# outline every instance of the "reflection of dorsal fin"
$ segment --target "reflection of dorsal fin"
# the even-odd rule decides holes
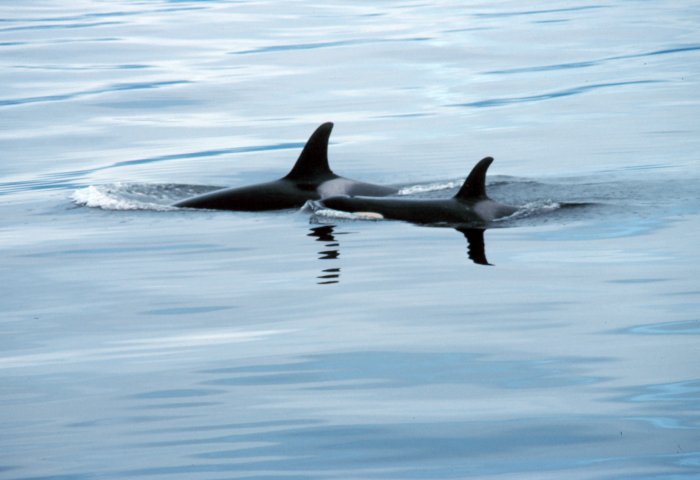
[[[333,123],[328,122],[319,126],[309,138],[302,151],[297,161],[292,169],[285,178],[299,180],[312,179],[318,176],[331,175],[333,174],[328,164],[328,147],[329,137],[333,127]]]
[[[487,198],[485,186],[486,172],[493,161],[493,157],[485,157],[484,159],[480,160],[470,173],[460,190],[455,196],[455,198],[464,200],[469,199],[476,199]]]
[[[488,261],[485,252],[484,233],[484,229],[468,228],[461,228],[457,230],[463,233],[468,243],[468,256],[475,264],[484,265],[491,265]]]

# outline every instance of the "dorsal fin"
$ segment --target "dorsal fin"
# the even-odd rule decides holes
[[[330,135],[333,127],[333,123],[328,122],[319,126],[308,139],[299,157],[291,171],[287,174],[286,178],[298,180],[305,179],[310,179],[319,176],[333,174],[328,163],[328,144]]]
[[[493,157],[485,157],[477,163],[470,173],[459,191],[454,198],[463,200],[470,199],[474,199],[487,198],[485,186],[486,172],[493,161]]]

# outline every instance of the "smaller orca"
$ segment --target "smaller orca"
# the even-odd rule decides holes
[[[449,199],[415,199],[336,196],[323,199],[320,203],[329,208],[352,213],[377,214],[386,219],[402,220],[420,224],[441,224],[477,226],[482,227],[486,226],[490,221],[510,215],[517,211],[517,207],[501,204],[490,199],[486,194],[485,179],[487,170],[493,161],[492,157],[486,157],[477,163],[456,195]]]
[[[333,173],[328,164],[328,142],[334,123],[328,122],[319,126],[310,137],[291,171],[283,178],[269,182],[243,187],[226,188],[200,195],[175,203],[175,207],[241,211],[259,211],[298,208],[302,206],[309,200],[315,200],[338,195],[356,195],[383,196],[396,193],[397,189],[389,187],[360,182],[341,177]]]

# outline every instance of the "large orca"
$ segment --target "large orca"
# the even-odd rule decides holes
[[[334,174],[328,165],[328,142],[334,123],[328,122],[319,126],[310,137],[291,171],[284,177],[274,181],[243,187],[226,188],[200,195],[175,203],[175,207],[244,211],[259,211],[298,208],[304,205],[306,201],[322,199],[331,196],[348,195],[386,196],[398,192],[395,188],[354,181]]]
[[[323,199],[321,203],[331,209],[353,213],[378,214],[383,218],[401,220],[422,224],[439,224],[460,225],[474,227],[485,227],[493,220],[511,215],[517,211],[516,207],[502,204],[491,200],[486,193],[485,182],[486,172],[493,161],[492,157],[486,157],[477,163],[456,195],[448,199],[373,198],[364,196],[355,197],[351,196],[336,196]]]

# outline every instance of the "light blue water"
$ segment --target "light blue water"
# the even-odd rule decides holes
[[[0,3],[0,247],[4,253],[0,271],[0,479],[432,479],[461,478],[700,479],[700,307],[698,233],[700,226],[700,8],[692,1],[574,3],[555,0],[533,8],[518,2],[327,2],[32,0]],[[336,173],[369,182],[404,186],[411,195],[449,196],[480,157],[495,156],[488,187],[494,199],[525,206],[524,214],[484,232],[485,253],[493,267],[473,264],[463,232],[385,221],[361,221],[294,211],[251,213],[177,211],[165,207],[173,201],[215,185],[235,186],[278,178],[289,170],[308,135],[323,121],[335,121],[329,160]]]

